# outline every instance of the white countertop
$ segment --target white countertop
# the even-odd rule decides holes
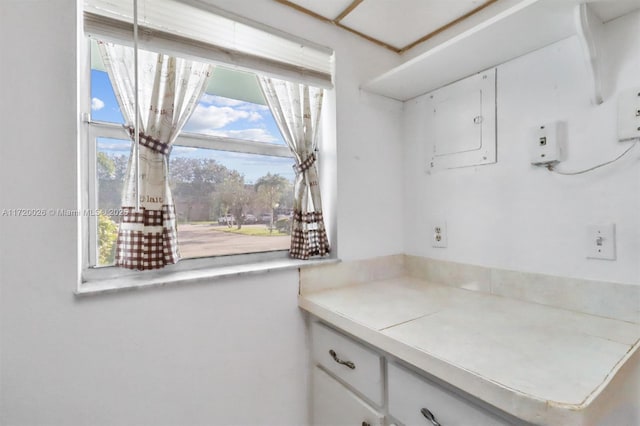
[[[551,424],[580,424],[591,403],[612,379],[621,366],[636,352],[640,344],[640,325],[447,286],[431,284],[419,279],[403,277],[315,292],[298,298],[300,307],[343,330],[517,417],[534,423]]]

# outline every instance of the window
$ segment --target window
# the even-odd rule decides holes
[[[217,66],[205,92],[178,139],[174,142],[169,161],[170,185],[176,208],[179,249],[182,259],[283,250],[288,250],[290,243],[289,228],[293,205],[294,161],[262,96],[255,75]],[[94,210],[100,213],[88,228],[96,247],[91,247],[90,266],[113,266],[124,178],[132,143],[121,126],[124,120],[107,74],[101,66],[95,40],[92,44],[91,95],[90,152],[94,152],[96,168],[92,171],[90,192],[96,193]]]
[[[291,244],[291,224],[306,220],[294,215],[293,187],[296,170],[304,174],[316,156],[308,157],[303,169],[296,166],[293,152],[283,139],[257,79],[260,74],[330,86],[332,55],[330,51],[263,31],[172,0],[139,0],[139,23],[144,34],[138,44],[138,55],[194,60],[207,67],[206,78],[198,77],[201,90],[194,91],[190,103],[193,112],[178,125],[173,125],[175,137],[161,147],[168,178],[172,200],[160,200],[163,222],[167,213],[177,224],[177,240],[181,259],[207,258],[250,253],[279,252],[285,256]],[[84,17],[87,40],[87,85],[82,89],[86,99],[85,128],[82,147],[86,160],[83,183],[84,205],[87,212],[83,232],[86,241],[85,266],[95,271],[113,265],[115,256],[119,222],[135,222],[144,215],[145,230],[149,211],[122,209],[124,193],[136,200],[150,195],[137,191],[140,180],[155,178],[154,171],[140,166],[130,136],[136,132],[122,125],[132,121],[132,104],[146,107],[131,95],[141,91],[124,94],[122,84],[136,80],[116,78],[118,87],[115,91],[102,58],[108,58],[109,73],[114,73],[113,56],[105,56],[106,45],[98,47],[102,40],[123,50],[131,50],[132,26],[131,0],[86,0]],[[166,20],[166,16],[173,16],[178,12],[188,20]],[[124,99],[125,110],[121,111],[116,93]],[[309,211],[313,218],[322,217],[322,212]],[[298,240],[300,230],[294,226],[294,242]],[[136,192],[129,191],[136,175]],[[124,72],[128,75],[134,67],[127,66]],[[142,80],[153,86],[153,78]],[[144,162],[155,161],[145,154]],[[269,102],[273,106],[273,95],[269,93]],[[215,22],[216,31],[208,31]],[[167,204],[176,207],[167,212]],[[102,277],[92,273],[84,276]]]

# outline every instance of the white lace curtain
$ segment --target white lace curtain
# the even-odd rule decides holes
[[[157,269],[177,262],[179,258],[174,205],[168,181],[168,158],[172,144],[195,108],[206,87],[206,83],[213,70],[213,66],[163,54],[138,50],[139,152],[139,171],[135,166],[135,147],[133,143],[124,183],[122,197],[123,216],[119,227],[116,245],[116,265],[124,268],[142,270]],[[134,48],[108,43],[99,43],[100,51],[132,141],[135,141],[136,101],[134,66]]]
[[[318,134],[323,97],[323,89],[312,87],[306,85],[265,77],[258,77],[267,102],[285,140],[295,157],[296,179],[294,189],[294,204],[290,256],[299,259],[307,259],[311,256],[322,256],[328,254],[330,250],[326,229],[324,224],[316,158],[316,152],[318,141]]]

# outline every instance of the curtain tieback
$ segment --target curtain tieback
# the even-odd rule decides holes
[[[164,143],[157,139],[143,133],[144,132],[139,132],[139,144],[161,154],[167,155],[171,152],[171,147],[168,143]],[[125,129],[128,130],[130,136],[133,141],[135,138],[135,128],[131,126],[124,125]]]
[[[307,170],[315,163],[316,159],[315,153],[313,153],[304,160],[298,164],[295,164],[293,167],[297,175],[298,174],[302,173]]]

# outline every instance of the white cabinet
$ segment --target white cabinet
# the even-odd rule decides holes
[[[313,321],[311,325],[311,354],[313,366],[311,392],[311,421],[314,426],[347,426],[378,425],[431,426],[439,424],[443,426],[467,425],[482,426],[500,426],[518,423],[509,422],[463,397],[393,362],[388,362],[383,353],[361,343],[321,323]]]
[[[382,406],[383,402],[382,356],[374,351],[335,331],[315,321],[311,325],[312,357],[313,361],[340,379],[354,388],[368,399],[378,406]]]
[[[383,426],[385,417],[374,409],[335,379],[316,366],[313,371],[312,380],[312,424],[318,426],[359,426],[363,425],[376,426]]]
[[[511,424],[504,420],[477,406],[457,395],[446,390],[434,383],[402,367],[389,362],[387,372],[389,399],[389,414],[405,425],[423,425],[464,426],[468,425],[481,426],[497,426]]]

